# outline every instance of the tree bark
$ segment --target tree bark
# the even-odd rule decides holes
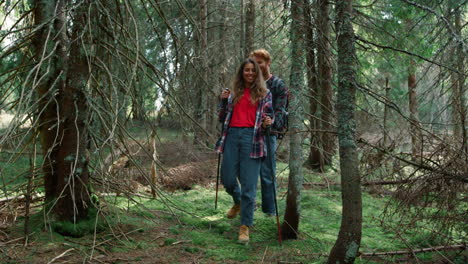
[[[468,147],[466,125],[466,115],[467,109],[466,109],[464,93],[465,87],[464,65],[465,57],[463,53],[463,48],[462,43],[455,41],[456,45],[454,48],[453,56],[454,60],[454,67],[458,72],[451,72],[452,90],[452,120],[454,125],[453,128],[453,136],[455,140],[461,143],[461,150],[468,154]],[[462,37],[461,7],[460,7],[454,11],[454,28],[457,35]]]
[[[291,3],[291,15],[292,19],[290,32],[291,42],[291,55],[290,96],[290,102],[289,129],[291,133],[290,140],[290,153],[289,166],[290,170],[288,186],[288,190],[284,220],[282,227],[282,233],[283,239],[296,239],[298,233],[300,214],[300,203],[302,186],[303,182],[302,163],[301,134],[298,132],[303,130],[302,120],[303,116],[303,107],[300,100],[302,96],[304,59],[303,49],[304,45],[302,44],[303,36],[303,25],[300,24],[303,22],[303,0],[293,0]]]
[[[58,122],[56,110],[58,106],[55,97],[56,93],[65,86],[65,66],[67,63],[66,44],[64,4],[63,1],[58,0],[51,2],[36,0],[34,3],[34,24],[38,29],[33,40],[33,44],[35,52],[34,61],[38,66],[33,83],[37,92],[38,98],[38,105],[39,135],[44,157],[44,181],[46,205],[51,204],[56,197],[57,181],[56,164],[58,148],[58,144],[56,144]],[[50,66],[50,70],[46,69]]]
[[[319,10],[317,25],[318,59],[318,80],[321,93],[321,129],[324,131],[330,131],[334,130],[333,111],[333,103],[332,105],[333,92],[331,84],[332,80],[331,57],[331,50],[329,37],[330,33],[329,4],[329,0],[318,0]],[[335,138],[334,134],[327,132],[322,132],[320,140],[322,145],[323,165],[329,166],[332,162],[332,157],[335,152]]]
[[[389,141],[388,128],[388,118],[389,108],[388,104],[385,104],[384,107],[383,126],[383,135],[384,133],[383,140],[383,148],[385,148],[386,150]],[[386,98],[387,102],[390,102],[390,92],[391,88],[389,86],[389,80],[387,76],[385,79],[385,100]]]
[[[356,83],[357,59],[354,44],[354,34],[351,22],[352,14],[352,0],[339,0],[336,7],[337,11],[337,18],[336,27],[338,34],[337,42],[338,44],[338,95],[337,102],[338,124],[338,134],[341,178],[342,190],[342,216],[339,234],[334,246],[331,251],[327,262],[331,264],[342,263],[353,263],[358,253],[361,239],[362,219],[362,208],[361,185],[358,164],[357,146],[355,136],[355,129],[356,125],[354,113],[355,113],[356,95]]]
[[[314,29],[311,12],[312,12],[312,7],[308,4],[309,0],[304,0],[304,10],[306,27],[305,25],[306,59],[307,80],[309,95],[310,93],[309,106],[310,116],[309,121],[311,130],[310,147],[309,155],[306,163],[310,168],[318,170],[322,172],[324,167],[323,160],[322,149],[320,137],[320,133],[315,131],[320,130],[320,120],[316,117],[318,114],[318,104],[319,100],[318,95],[319,93],[318,88],[316,63],[315,54]]]
[[[89,146],[88,129],[89,119],[86,92],[90,74],[85,49],[90,48],[82,44],[87,42],[87,37],[90,33],[88,29],[88,9],[91,4],[89,0],[83,0],[80,4],[76,11],[73,21],[72,39],[71,39],[69,64],[66,85],[64,90],[60,93],[59,98],[60,119],[62,124],[59,128],[59,136],[62,140],[59,149],[57,157],[57,174],[59,175],[57,183],[57,191],[56,196],[58,200],[55,211],[60,219],[72,221],[74,222],[86,217],[90,203],[89,188],[89,174],[88,167],[89,159],[87,151]]]
[[[419,116],[417,98],[417,93],[416,66],[417,68],[416,62],[411,56],[409,59],[407,71],[408,100],[410,117],[409,119],[410,125],[411,147],[412,159],[414,160],[421,156],[422,150],[422,134],[418,116]],[[411,29],[413,24],[412,19],[406,19],[405,22],[406,29],[409,33]]]
[[[244,0],[240,0],[240,35],[239,33],[240,38],[239,47],[240,61],[244,61],[243,60],[245,57],[245,31],[244,5]]]
[[[200,68],[195,69],[197,81],[197,105],[195,110],[196,114],[196,120],[201,127],[195,126],[194,144],[207,144],[207,136],[201,128],[206,130],[207,126],[207,122],[208,92],[207,94],[208,88],[206,84],[208,67],[207,62],[207,0],[199,0],[199,14],[198,19],[199,23],[197,41],[197,49],[196,53],[197,57],[195,66]]]
[[[417,93],[416,88],[417,88],[416,75],[416,64],[414,60],[410,59],[408,70],[408,80],[407,78],[409,100],[408,101],[409,105],[410,119],[411,151],[413,159],[416,159],[417,157],[421,157],[422,149],[422,138],[421,127],[419,122],[418,113]]]
[[[87,125],[87,108],[85,90],[89,74],[83,46],[80,38],[86,29],[86,16],[89,5],[88,1],[81,3],[74,17],[73,24],[73,40],[70,47],[70,59],[67,54],[67,45],[68,41],[66,33],[67,20],[66,11],[68,2],[64,0],[48,1],[39,1],[35,1],[35,25],[40,27],[34,40],[35,54],[36,63],[40,64],[37,74],[42,80],[34,79],[39,98],[39,130],[42,148],[45,157],[44,166],[44,179],[46,208],[52,207],[53,214],[60,220],[76,221],[87,216],[89,204],[88,175],[88,158],[86,153],[88,146]],[[48,72],[46,68],[51,68]],[[44,58],[51,55],[48,59]]]
[[[244,58],[248,57],[248,56],[253,49],[254,47],[255,24],[255,0],[249,0],[249,1],[246,7],[245,14],[245,21],[246,19],[245,28],[245,35]]]

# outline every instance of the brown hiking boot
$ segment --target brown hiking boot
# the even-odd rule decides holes
[[[245,225],[241,225],[239,232],[239,234],[238,243],[247,244],[249,241],[249,227]]]
[[[240,204],[235,204],[227,213],[227,218],[231,219],[236,217],[240,212],[241,206],[240,208]]]

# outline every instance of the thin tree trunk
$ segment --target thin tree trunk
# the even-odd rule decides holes
[[[388,129],[388,118],[389,108],[388,104],[385,104],[384,107],[383,126],[383,135],[384,133],[383,142],[383,146],[386,150],[389,140]],[[391,88],[389,86],[389,80],[387,76],[385,79],[385,100],[386,98],[387,102],[390,102],[390,92]]]
[[[199,0],[199,28],[197,40],[197,51],[196,53],[198,58],[195,67],[200,67],[194,71],[197,72],[198,70],[197,79],[197,105],[195,110],[196,114],[196,119],[198,123],[203,129],[207,129],[207,109],[208,105],[207,94],[208,88],[206,84],[208,67],[207,60],[207,0]],[[205,144],[207,139],[205,133],[197,126],[195,126],[194,144]]]
[[[242,61],[245,57],[245,31],[244,5],[244,0],[241,0],[240,3],[240,35],[239,33],[240,38],[239,47],[240,61]]]
[[[291,14],[292,20],[290,32],[291,42],[291,73],[290,78],[291,82],[289,91],[291,96],[290,101],[290,112],[289,129],[291,133],[290,140],[290,155],[289,164],[290,170],[288,186],[288,190],[284,220],[282,227],[282,235],[284,239],[296,239],[298,233],[300,214],[300,206],[301,192],[303,180],[302,167],[302,163],[301,134],[298,132],[303,130],[302,120],[303,116],[303,107],[300,99],[302,98],[304,59],[302,39],[303,21],[303,0],[292,0],[291,5]]]
[[[208,43],[213,43],[218,41],[216,38],[218,35],[212,19],[211,21],[207,21],[207,51],[206,60],[208,72],[218,75],[213,78],[209,78],[207,72],[205,75],[206,80],[211,83],[211,87],[207,87],[207,90],[210,89],[210,93],[207,94],[207,109],[206,113],[207,123],[207,130],[210,135],[215,135],[217,130],[216,127],[218,119],[217,110],[217,104],[218,100],[216,96],[212,96],[211,94],[219,94],[220,88],[219,82],[220,78],[216,78],[216,77],[220,75],[222,70],[218,63],[216,63],[216,60],[208,60],[208,54],[215,54],[218,50],[214,45],[208,46]],[[213,3],[213,1],[209,1],[207,8],[207,14],[212,12],[212,10],[216,9],[216,3]]]
[[[133,120],[144,121],[145,119],[144,100],[143,95],[144,97],[145,92],[140,81],[138,80],[142,77],[138,76],[137,76],[136,80],[134,83],[134,92],[131,96],[131,104],[132,116]]]
[[[421,127],[419,122],[418,113],[417,92],[416,87],[417,89],[416,70],[417,66],[415,60],[411,57],[409,59],[407,71],[408,99],[410,118],[409,117],[410,126],[411,146],[411,150],[413,161],[418,157],[421,157],[422,149],[422,138]],[[413,24],[412,19],[405,19],[405,25],[407,30],[409,34]]]
[[[353,263],[358,253],[361,241],[362,217],[362,208],[361,185],[358,167],[358,156],[355,135],[355,127],[356,81],[357,59],[354,44],[354,34],[351,22],[352,14],[352,0],[339,0],[336,7],[337,11],[337,18],[336,27],[338,34],[337,42],[338,44],[338,95],[337,102],[338,124],[338,132],[340,163],[342,194],[342,216],[339,234],[334,246],[331,251],[327,262],[331,264],[342,263]]]
[[[309,116],[310,127],[313,132],[311,132],[310,147],[309,156],[306,163],[310,168],[319,170],[323,172],[323,156],[321,150],[320,137],[320,133],[316,132],[319,128],[320,122],[316,115],[318,115],[318,104],[319,100],[318,95],[318,90],[317,73],[315,61],[315,53],[314,30],[311,12],[312,7],[308,4],[309,0],[304,0],[305,5],[304,9],[306,28],[305,26],[306,57],[308,90],[310,95],[309,106],[310,118]]]
[[[331,84],[332,80],[331,61],[331,51],[329,38],[330,34],[329,4],[329,0],[318,0],[319,7],[317,36],[318,48],[318,81],[321,92],[321,129],[324,131],[330,131],[334,130],[333,111],[333,106],[332,102],[333,92]],[[321,141],[323,148],[322,152],[324,165],[331,165],[333,156],[335,152],[335,137],[333,133],[327,132],[321,132]]]
[[[262,3],[261,11],[262,13],[262,27],[261,25],[262,35],[261,39],[262,41],[262,47],[266,48],[266,40],[267,42],[266,31],[267,27],[266,24],[266,20],[268,16],[267,13],[267,2],[265,1],[260,2]]]
[[[454,54],[453,58],[455,59],[454,68],[458,70],[458,73],[452,72],[451,76],[452,82],[452,116],[454,127],[453,135],[456,140],[462,143],[462,151],[468,154],[468,147],[466,125],[466,113],[467,111],[465,103],[465,98],[464,94],[465,86],[464,65],[465,57],[463,53],[463,47],[461,42],[455,42],[457,43],[454,49]],[[462,37],[461,7],[455,10],[454,19],[455,25],[454,27],[457,35]]]
[[[249,1],[246,7],[245,14],[245,21],[246,19],[245,28],[245,43],[244,58],[248,57],[249,53],[253,50],[254,46],[255,24],[255,0],[249,0]]]
[[[408,103],[409,103],[410,121],[411,148],[411,151],[413,159],[416,159],[416,157],[421,157],[422,149],[421,128],[418,117],[418,111],[417,94],[416,87],[417,89],[416,74],[416,64],[412,58],[409,63],[408,72],[408,94],[409,98]]]
[[[225,63],[225,61],[227,57],[227,49],[226,45],[227,39],[227,10],[228,0],[223,0],[220,2],[221,16],[221,25],[219,29],[220,41],[219,49],[220,53],[220,57],[223,62],[219,65],[220,71],[220,80],[221,88],[229,88],[229,80],[227,63]],[[217,95],[220,93],[219,89],[215,95]]]

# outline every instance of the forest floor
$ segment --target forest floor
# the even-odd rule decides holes
[[[298,239],[285,241],[280,245],[277,240],[276,219],[262,215],[260,208],[260,191],[258,192],[255,224],[251,231],[251,242],[247,245],[236,244],[239,224],[239,219],[227,219],[224,214],[231,206],[232,201],[221,186],[219,193],[218,209],[214,209],[217,156],[211,150],[188,148],[185,140],[177,140],[179,136],[169,133],[159,142],[158,153],[159,159],[165,170],[158,179],[158,193],[156,199],[152,198],[142,176],[141,171],[149,172],[151,152],[148,144],[142,141],[139,148],[149,147],[145,151],[129,148],[134,157],[131,162],[125,161],[118,170],[115,180],[129,177],[140,184],[136,187],[117,196],[113,188],[95,187],[99,198],[99,214],[88,222],[91,231],[67,236],[45,221],[40,188],[32,205],[28,227],[30,231],[26,242],[24,230],[25,214],[24,199],[8,200],[0,200],[0,263],[323,263],[335,241],[341,220],[341,195],[339,186],[332,184],[339,181],[339,173],[331,168],[325,173],[316,173],[304,168],[304,187],[301,200],[301,219]],[[398,230],[398,221],[384,216],[383,212],[392,198],[388,195],[364,189],[363,198],[363,232],[360,252],[367,253],[426,248],[438,245],[438,239],[425,232],[405,231]],[[466,249],[447,252],[410,253],[393,256],[369,257],[361,255],[355,263],[465,263],[467,256]],[[284,161],[286,151],[280,147],[278,169],[278,200],[280,215],[284,214],[287,189],[288,166]],[[20,157],[15,163],[3,164],[2,173],[16,175],[27,170],[28,160]],[[108,186],[119,182],[111,182],[103,185]],[[18,183],[18,179],[12,179],[11,183]],[[4,162],[6,157],[1,157],[0,162]]]

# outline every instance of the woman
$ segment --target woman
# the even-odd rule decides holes
[[[235,218],[240,212],[241,218],[241,225],[239,233],[239,243],[249,243],[249,226],[253,226],[253,217],[255,205],[256,189],[261,166],[261,158],[267,156],[263,131],[273,120],[272,96],[265,84],[259,66],[253,59],[249,58],[244,61],[239,68],[232,86],[232,94],[227,89],[221,94],[222,101],[219,115],[220,119],[224,124],[222,136],[216,147],[217,153],[224,153],[221,170],[221,180],[227,192],[233,197],[234,205],[227,213],[227,218]],[[239,188],[238,179],[240,183]]]

